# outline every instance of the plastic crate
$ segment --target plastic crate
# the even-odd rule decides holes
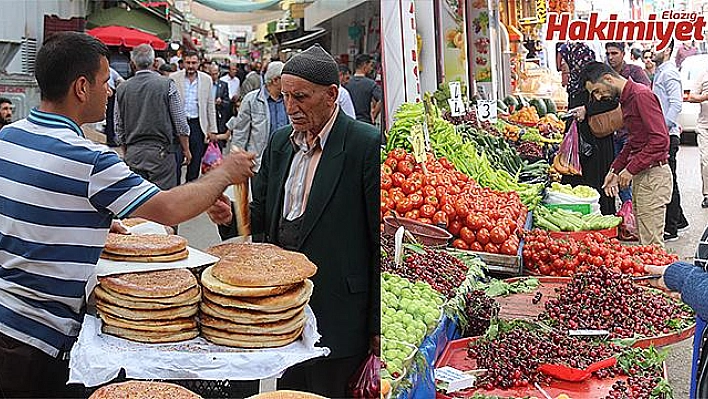
[[[590,214],[592,212],[592,208],[590,204],[543,204],[546,208],[551,209],[563,209],[578,212],[584,215]]]

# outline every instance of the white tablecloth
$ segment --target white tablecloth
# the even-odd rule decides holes
[[[126,377],[134,379],[193,379],[216,380],[259,380],[280,377],[286,369],[309,359],[329,355],[329,348],[315,346],[321,337],[317,330],[316,319],[311,309],[307,305],[305,326],[302,337],[285,347],[253,350],[226,347],[213,344],[200,337],[187,341],[168,344],[143,344],[100,333],[101,320],[86,314],[79,337],[70,354],[70,383],[80,383],[88,387],[92,387],[106,383],[117,377],[122,368],[126,370]]]

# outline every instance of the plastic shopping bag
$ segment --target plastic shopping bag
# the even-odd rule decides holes
[[[210,142],[201,161],[201,173],[204,174],[221,164],[223,158],[221,151],[216,142]]]
[[[381,360],[372,351],[351,378],[348,384],[348,393],[350,397],[357,399],[378,399],[380,396],[380,376]]]
[[[638,229],[635,214],[634,216],[632,201],[628,200],[629,201],[624,202],[616,215],[622,217],[622,221],[619,227],[619,239],[626,241],[638,241]]]
[[[577,122],[573,120],[569,130],[567,132],[553,161],[553,166],[557,172],[566,175],[582,175],[582,170],[580,162],[579,149],[579,133],[577,127]]]

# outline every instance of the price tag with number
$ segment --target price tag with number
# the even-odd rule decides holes
[[[447,99],[450,107],[451,114],[453,117],[462,116],[465,114],[465,106],[462,100],[461,99],[455,100],[451,99]]]
[[[461,86],[459,81],[454,81],[448,83],[450,94],[450,99],[455,100],[461,100],[462,98],[461,90]]]
[[[478,100],[477,103],[477,119],[480,121],[488,121],[492,123],[497,122],[497,108],[496,101],[492,100]]]
[[[414,125],[411,129],[409,139],[412,145],[413,155],[417,163],[421,163],[426,161],[426,147],[425,138],[423,130],[422,125]]]

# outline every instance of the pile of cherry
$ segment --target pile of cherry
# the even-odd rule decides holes
[[[646,337],[670,333],[675,327],[691,323],[692,314],[665,296],[655,291],[639,286],[631,281],[629,277],[614,273],[606,269],[599,268],[585,273],[576,274],[567,286],[557,289],[557,297],[546,301],[545,311],[539,315],[539,319],[548,321],[551,325],[562,330],[588,329],[609,331],[609,338],[629,338],[639,336]]]
[[[552,378],[538,372],[538,366],[543,363],[562,364],[577,368],[585,368],[592,363],[603,360],[620,353],[621,347],[601,341],[586,341],[553,331],[518,326],[510,330],[502,332],[493,339],[483,338],[473,343],[468,350],[468,357],[476,359],[477,369],[487,369],[487,373],[478,380],[478,386],[488,390],[524,387],[538,383],[549,384]],[[600,378],[616,376],[622,371],[617,365],[594,373]]]

